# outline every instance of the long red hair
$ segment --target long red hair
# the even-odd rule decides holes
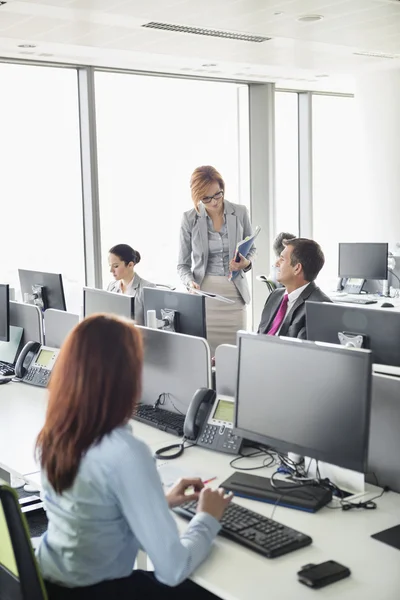
[[[49,402],[44,426],[38,436],[36,446],[40,456],[40,461],[49,481],[56,492],[61,493],[73,485],[81,460],[87,450],[116,428],[129,420],[141,393],[143,355],[142,340],[139,330],[131,323],[110,315],[97,314],[85,319],[75,327],[63,345],[53,370],[49,385]]]

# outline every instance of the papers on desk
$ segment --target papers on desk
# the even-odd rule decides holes
[[[232,304],[234,304],[234,300],[232,300],[218,294],[203,291],[198,289],[192,288],[191,290],[190,288],[190,293],[194,293],[205,297],[208,298],[227,303]]]
[[[164,488],[168,488],[175,484],[179,479],[184,478],[191,478],[198,477],[202,479],[202,481],[206,481],[214,478],[214,474],[210,471],[206,471],[202,469],[185,469],[169,463],[171,462],[165,462],[158,465],[158,472]]]

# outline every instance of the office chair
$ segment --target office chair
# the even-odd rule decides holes
[[[256,278],[257,281],[260,281],[266,284],[268,289],[269,293],[272,293],[277,287],[275,283],[267,278],[265,275],[257,275]]]
[[[0,489],[0,597],[9,599],[22,600],[48,600],[44,584],[37,565],[30,539],[28,527],[20,508],[17,495],[10,487],[1,484]]]

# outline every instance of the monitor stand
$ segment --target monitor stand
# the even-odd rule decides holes
[[[316,486],[306,486],[300,489],[291,489],[294,484],[281,480],[277,480],[279,487],[284,489],[276,489],[271,486],[271,479],[240,472],[236,472],[220,485],[227,491],[232,491],[237,496],[273,504],[279,506],[301,510],[314,513],[327,504],[332,500],[332,492]],[[287,487],[287,493],[283,490]]]

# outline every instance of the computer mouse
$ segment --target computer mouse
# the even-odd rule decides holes
[[[383,302],[385,303],[382,303],[381,307],[384,308],[392,308],[395,306],[392,304],[387,302]]]

